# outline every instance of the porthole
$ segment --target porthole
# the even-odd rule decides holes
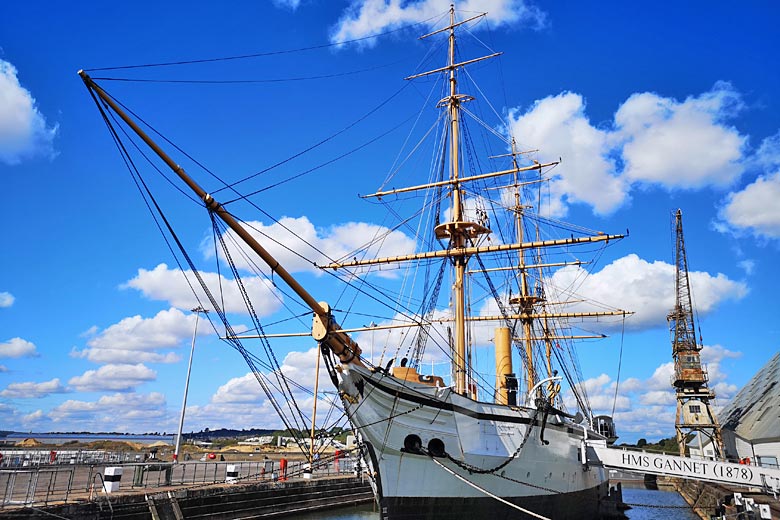
[[[419,436],[411,434],[406,436],[404,440],[404,444],[403,451],[411,453],[421,453],[422,442]]]
[[[432,438],[428,444],[428,448],[429,454],[435,457],[443,457],[446,455],[445,446],[442,440],[437,438]]]

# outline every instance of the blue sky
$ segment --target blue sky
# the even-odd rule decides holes
[[[442,54],[424,58],[434,44],[415,40],[446,12],[449,2],[303,1],[216,3],[198,2],[107,4],[9,2],[0,21],[0,169],[8,218],[0,260],[0,425],[22,431],[114,430],[132,432],[175,431],[194,320],[191,297],[76,71],[83,69],[192,60],[304,49],[310,50],[202,64],[91,72],[93,77],[250,82],[182,84],[99,81],[109,91],[222,178],[236,180],[279,162],[347,127],[392,96],[392,101],[322,146],[246,184],[248,192],[308,170],[365,144],[352,154],[252,199],[264,209],[330,251],[347,251],[350,241],[384,224],[371,206],[356,195],[376,190],[390,169],[406,134],[402,128],[423,104],[429,84],[404,82],[402,77],[441,63]],[[688,253],[710,377],[723,404],[778,350],[777,297],[780,281],[776,268],[780,227],[780,76],[777,72],[779,8],[773,3],[656,3],[640,6],[624,2],[535,4],[506,0],[460,2],[463,12],[489,11],[488,20],[472,27],[473,40],[505,54],[471,69],[492,106],[509,124],[521,145],[540,149],[539,160],[564,159],[551,186],[551,212],[567,220],[616,234],[630,228],[630,237],[608,251],[582,290],[599,300],[636,311],[622,339],[624,354],[616,418],[624,440],[673,434],[673,396],[669,382],[671,354],[666,320],[673,289],[671,210],[683,208]],[[195,357],[186,429],[274,426],[279,424],[239,355],[202,326]],[[580,347],[580,360],[593,403],[611,410],[622,334],[613,330],[609,340]],[[168,193],[180,231],[199,259],[209,260],[210,223],[192,204]],[[279,343],[286,370],[309,382],[314,361],[311,344],[289,340]],[[279,301],[263,296],[269,287],[256,279],[264,323],[280,317]],[[236,212],[275,233],[272,223],[249,206],[235,205]],[[327,281],[289,257],[305,282],[324,290]],[[418,22],[414,28],[338,46],[328,44],[388,32]],[[208,190],[220,185],[201,170],[196,172]],[[463,51],[470,57],[486,51],[475,46]]]

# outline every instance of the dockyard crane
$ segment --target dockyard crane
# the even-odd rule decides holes
[[[677,400],[676,423],[676,435],[681,456],[685,456],[688,435],[694,433],[698,436],[700,454],[704,457],[703,437],[707,438],[711,443],[715,457],[721,459],[725,456],[720,427],[712,406],[715,394],[708,386],[708,373],[701,363],[700,354],[703,347],[701,339],[697,340],[686,250],[684,241],[682,221],[682,212],[679,208],[674,215],[674,222],[676,239],[675,252],[675,265],[676,269],[675,282],[675,307],[667,316],[670,330],[675,373],[673,381]]]

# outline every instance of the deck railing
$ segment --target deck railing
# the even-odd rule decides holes
[[[31,464],[0,468],[0,508],[38,506],[106,496],[106,491],[102,488],[106,467],[122,467],[122,473],[118,492],[154,490],[165,488],[197,487],[217,483],[241,483],[280,480],[305,477],[318,478],[354,473],[359,467],[352,458],[345,456],[315,462],[312,472],[305,461],[288,461],[284,469],[280,460],[234,461],[188,461],[175,464],[151,460],[139,463],[69,464]]]

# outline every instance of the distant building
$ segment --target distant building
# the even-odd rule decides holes
[[[273,440],[273,435],[266,435],[268,436],[251,437],[237,443],[240,445],[259,446],[272,444]]]
[[[780,351],[774,355],[718,414],[727,458],[735,461],[749,458],[751,462],[770,467],[777,467],[780,460]],[[697,438],[689,444],[691,456],[701,456]],[[705,457],[713,457],[713,450],[710,442],[704,442],[702,446]]]

